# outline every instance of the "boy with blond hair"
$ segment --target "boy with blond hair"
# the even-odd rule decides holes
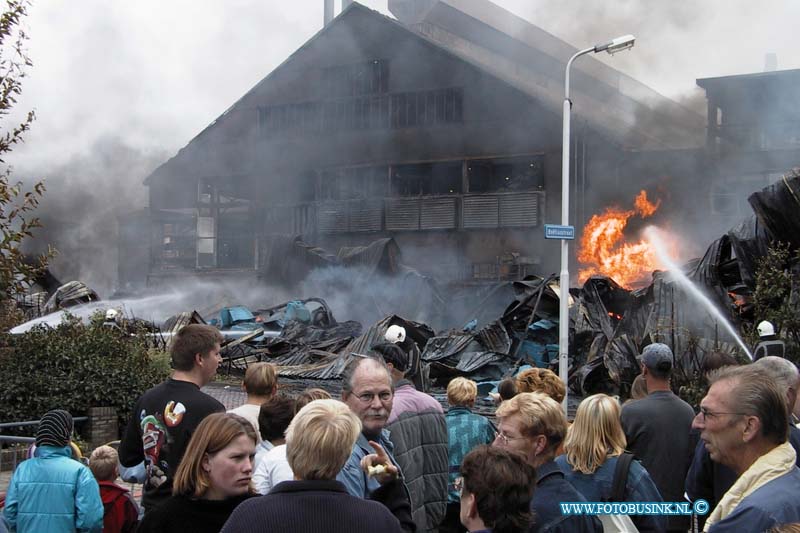
[[[103,533],[126,533],[135,531],[138,521],[139,509],[128,490],[116,484],[115,481],[118,476],[118,453],[113,447],[105,445],[95,449],[90,456],[89,466],[99,485],[101,498],[104,508]]]
[[[227,412],[239,415],[248,420],[254,427],[260,443],[261,439],[259,420],[260,406],[271,399],[277,391],[277,378],[274,365],[264,362],[258,362],[248,366],[241,386],[247,395],[246,403]]]

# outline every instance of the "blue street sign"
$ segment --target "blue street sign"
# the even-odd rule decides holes
[[[562,225],[544,224],[545,232],[545,238],[548,239],[575,240],[575,230],[574,226]]]

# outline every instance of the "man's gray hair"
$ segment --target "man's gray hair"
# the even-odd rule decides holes
[[[383,368],[386,372],[388,380],[393,391],[394,389],[393,380],[389,369],[385,362],[381,357],[357,354],[351,354],[352,358],[347,364],[341,375],[342,381],[342,393],[350,393],[353,389],[353,377],[359,367],[366,361],[371,361],[377,366]]]
[[[753,366],[761,369],[774,379],[775,383],[783,394],[787,394],[788,388],[798,389],[798,379],[800,379],[800,373],[794,363],[781,357],[773,356],[767,356],[754,362]]]
[[[786,395],[775,383],[773,377],[762,369],[752,364],[741,366],[728,366],[712,372],[709,377],[709,381],[712,386],[717,382],[730,381],[732,386],[729,399],[731,410],[737,414],[757,417],[761,424],[761,436],[774,444],[781,444],[787,441],[789,430],[789,422]]]

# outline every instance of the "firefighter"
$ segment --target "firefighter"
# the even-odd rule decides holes
[[[119,323],[120,317],[120,312],[113,308],[109,308],[106,312],[104,321],[103,326],[123,331]]]
[[[429,369],[421,364],[419,347],[411,338],[406,335],[406,330],[402,326],[396,325],[390,325],[384,336],[386,341],[397,345],[403,349],[408,356],[409,362],[409,366],[404,377],[413,383],[417,390],[427,392],[428,388],[428,382],[427,375]]]
[[[785,357],[785,346],[784,341],[780,340],[775,333],[773,324],[768,321],[763,321],[758,324],[757,329],[760,339],[753,352],[753,361],[758,360],[766,356],[772,356]]]

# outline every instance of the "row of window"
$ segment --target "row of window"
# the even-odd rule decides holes
[[[317,194],[317,200],[347,200],[352,199],[460,194],[465,193],[461,160],[445,162],[336,169],[325,171],[321,174]],[[466,184],[470,193],[481,193],[543,190],[544,184],[543,156],[524,156],[520,157],[468,161],[466,167]]]
[[[463,90],[459,87],[433,90],[399,93],[388,95],[354,98],[325,102],[311,102],[270,106],[258,108],[258,120],[260,135],[265,136],[279,132],[293,131],[303,133],[315,133],[344,130],[375,129],[389,129],[459,123],[463,121]]]

